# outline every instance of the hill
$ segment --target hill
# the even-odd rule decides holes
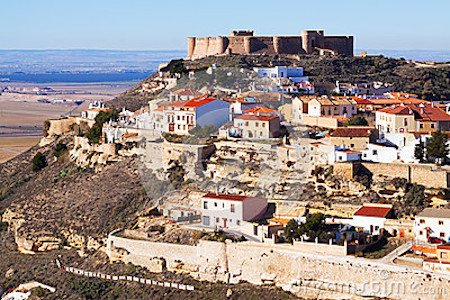
[[[337,80],[344,82],[373,81],[389,82],[394,84],[397,90],[417,94],[421,97],[428,100],[437,100],[450,99],[450,63],[435,63],[429,64],[417,63],[400,59],[388,58],[381,56],[353,57],[335,57],[301,56],[297,58],[277,56],[273,55],[255,56],[232,55],[226,56],[208,57],[194,61],[184,60],[173,60],[161,71],[165,72],[186,74],[190,71],[202,71],[214,64],[224,68],[241,68],[249,70],[255,67],[263,67],[279,65],[302,66],[306,73],[314,83],[333,83]],[[150,100],[155,98],[159,93],[149,92],[148,86],[161,83],[155,81],[156,73],[141,82],[131,89],[111,101],[110,105],[121,107],[125,106],[130,109],[137,109],[146,104]],[[176,88],[183,88],[182,84]]]

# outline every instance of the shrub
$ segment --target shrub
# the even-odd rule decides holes
[[[68,148],[67,148],[66,144],[60,142],[56,144],[54,150],[54,155],[55,157],[59,157],[61,156],[66,152]]]
[[[41,170],[47,166],[48,164],[46,158],[41,152],[37,152],[32,161],[32,170],[35,172],[37,172]]]
[[[366,126],[368,125],[368,121],[362,116],[353,116],[350,120],[345,123],[346,126]]]

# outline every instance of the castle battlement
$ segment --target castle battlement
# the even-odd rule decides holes
[[[308,30],[297,36],[254,36],[254,31],[250,30],[234,30],[230,36],[206,37],[188,37],[188,59],[197,59],[209,56],[219,55],[240,54],[244,55],[261,54],[283,54],[287,55],[304,54],[321,54],[328,53],[338,55],[353,56],[353,36],[325,36],[324,30]]]

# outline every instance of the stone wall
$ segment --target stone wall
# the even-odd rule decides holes
[[[350,179],[358,172],[359,168],[363,167],[369,171],[375,176],[384,176],[393,178],[397,177],[406,179],[410,182],[423,185],[428,188],[449,188],[450,176],[447,170],[431,165],[406,164],[396,163],[383,163],[363,162],[359,163],[345,162],[341,163],[335,163],[333,166],[333,174],[341,176]]]
[[[72,126],[76,124],[79,125],[83,122],[85,122],[87,126],[91,127],[93,126],[95,122],[94,120],[90,120],[84,119],[80,117],[66,117],[68,118],[56,119],[48,120],[49,124],[49,126],[47,130],[47,136],[60,135],[71,131],[72,130]]]
[[[353,37],[349,36],[324,36],[323,31],[305,31],[302,35],[292,36],[268,36],[238,35],[210,37],[188,37],[188,53],[187,55],[189,59],[197,59],[208,56],[231,54],[282,54],[286,55],[309,54],[316,53],[317,48],[323,48],[331,50],[337,54],[351,56],[353,55]]]
[[[271,282],[288,290],[301,294],[304,287],[312,281],[317,289],[349,294],[356,294],[362,296],[370,296],[387,297],[395,299],[444,299],[450,292],[450,281],[448,277],[435,273],[428,273],[415,268],[363,259],[318,253],[309,253],[307,248],[303,245],[272,245],[248,242],[240,243],[222,243],[206,241],[201,241],[195,246],[181,245],[131,240],[112,235],[108,236],[107,253],[112,260],[117,260],[117,253],[127,253],[121,260],[144,266],[154,257],[160,257],[165,259],[169,268],[176,268],[184,264],[191,275],[198,279],[214,281],[219,280],[225,281],[229,279],[231,283],[236,283],[242,280],[255,284],[259,284]]]

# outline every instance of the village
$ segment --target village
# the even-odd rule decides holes
[[[141,85],[139,92],[157,94],[136,111],[95,100],[80,114],[47,121],[44,126],[45,135],[39,145],[43,147],[57,143],[54,153],[67,151],[71,160],[81,169],[88,168],[100,172],[107,166],[130,157],[139,157],[141,177],[149,200],[133,226],[115,229],[105,239],[105,251],[111,262],[131,263],[157,273],[168,271],[187,273],[196,279],[234,283],[244,280],[256,284],[275,284],[295,293],[307,289],[315,297],[319,293],[370,296],[409,296],[427,292],[415,290],[378,292],[375,287],[368,287],[365,278],[375,278],[382,283],[395,282],[414,283],[424,276],[432,276],[422,287],[445,297],[445,286],[450,274],[450,245],[449,162],[450,102],[421,100],[417,95],[400,91],[390,82],[354,82],[314,83],[300,66],[279,65],[251,68],[223,68],[214,64],[203,70],[182,72],[164,64],[150,81]],[[15,234],[19,249],[28,253],[58,249],[63,240],[46,236],[32,242]],[[338,280],[329,278],[348,269],[363,274],[349,283],[347,275]],[[9,208],[3,215],[3,221],[14,225],[18,216]],[[164,182],[163,194],[156,192],[155,180]],[[87,248],[98,249],[101,242],[88,241]],[[322,274],[313,280],[309,274],[322,270]],[[80,244],[69,236],[68,244]],[[321,286],[330,279],[333,287]],[[304,262],[302,270],[298,264],[299,258]],[[413,277],[405,279],[407,273],[414,273]]]

